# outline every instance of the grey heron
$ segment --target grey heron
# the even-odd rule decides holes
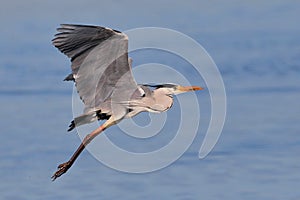
[[[157,113],[167,111],[173,104],[173,95],[190,91],[200,90],[204,88],[196,86],[182,86],[174,84],[159,84],[155,85],[143,84],[137,84],[132,74],[131,58],[128,57],[128,39],[127,35],[119,31],[108,28],[98,26],[84,25],[62,24],[57,30],[58,32],[52,41],[54,46],[71,59],[71,68],[72,72],[63,80],[70,81],[74,81],[79,95],[85,106],[83,114],[75,118],[70,125],[68,131],[72,130],[78,126],[100,120],[106,120],[104,123],[85,137],[80,145],[68,161],[59,165],[57,170],[52,177],[53,181],[66,172],[73,164],[80,154],[91,141],[104,130],[126,118],[130,118],[144,111]]]

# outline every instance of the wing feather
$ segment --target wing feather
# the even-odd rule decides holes
[[[110,110],[106,101],[118,101],[122,99],[129,99],[130,94],[139,89],[133,77],[128,57],[128,39],[126,35],[118,31],[103,27],[97,26],[76,25],[64,24],[61,27],[57,29],[58,32],[53,40],[53,45],[70,58],[72,63],[71,67],[73,78],[70,74],[68,80],[74,79],[79,94],[85,105],[84,113],[106,106],[103,110]]]

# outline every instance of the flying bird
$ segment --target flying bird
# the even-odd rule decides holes
[[[83,114],[75,118],[70,125],[68,131],[72,130],[78,126],[100,120],[106,120],[102,125],[87,135],[72,156],[68,161],[59,165],[57,170],[51,177],[53,181],[68,171],[80,154],[93,139],[107,128],[119,122],[124,119],[133,117],[141,112],[151,112],[158,113],[166,111],[173,105],[173,95],[196,90],[202,90],[203,88],[196,86],[182,86],[174,84],[158,84],[154,85],[146,84],[137,84],[132,73],[132,59],[128,57],[128,39],[127,35],[119,31],[105,27],[85,25],[62,24],[57,30],[58,32],[52,41],[54,46],[71,59],[71,73],[63,80],[75,82],[76,88],[79,95],[84,104],[84,109]]]

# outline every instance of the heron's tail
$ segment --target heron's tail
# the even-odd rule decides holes
[[[98,111],[89,112],[91,113],[86,113],[75,118],[71,122],[69,126],[68,132],[74,129],[76,127],[85,124],[91,123],[97,120],[106,120],[110,118],[110,115],[109,115],[105,113],[101,113],[101,110],[96,110]]]
[[[72,120],[69,126],[69,129],[67,130],[68,132],[74,129],[75,128],[75,124],[74,120]]]

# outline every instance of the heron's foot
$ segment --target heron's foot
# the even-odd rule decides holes
[[[52,181],[54,181],[54,180],[62,175],[67,172],[67,171],[71,166],[71,162],[69,161],[64,163],[63,163],[58,166],[58,170],[55,172],[51,178],[52,178]]]

